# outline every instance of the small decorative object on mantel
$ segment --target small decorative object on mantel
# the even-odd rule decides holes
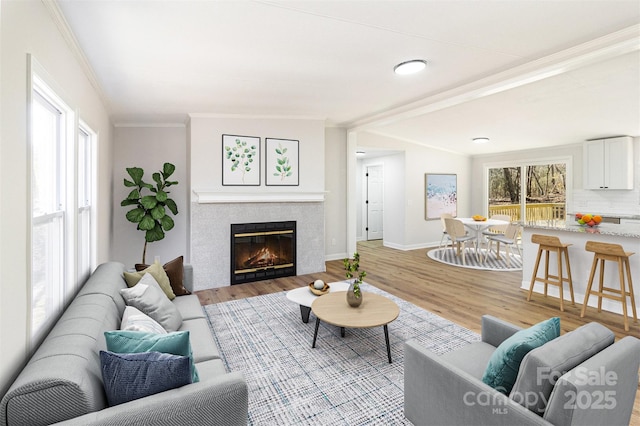
[[[330,286],[322,281],[323,280],[317,280],[309,284],[309,288],[312,293],[319,296],[328,293],[330,289]]]
[[[354,278],[350,285],[346,296],[348,304],[352,307],[358,307],[362,302],[363,296],[360,287],[363,279],[366,275],[366,271],[359,271],[359,263],[360,257],[358,252],[354,252],[353,260],[346,258],[343,261],[346,272],[346,278],[349,279]]]

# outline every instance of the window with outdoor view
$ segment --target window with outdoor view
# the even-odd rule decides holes
[[[90,273],[95,261],[94,215],[95,157],[96,133],[80,120],[72,107],[60,97],[54,82],[47,78],[48,73],[30,56],[31,79],[29,126],[30,195],[31,211],[30,331],[32,344],[36,345],[46,331],[58,318],[65,304]]]
[[[32,336],[37,336],[45,329],[49,319],[56,316],[64,300],[65,256],[65,212],[66,200],[64,164],[65,154],[65,111],[58,102],[46,93],[42,84],[36,84],[33,89],[31,113],[31,201],[32,219],[31,242],[31,328]]]
[[[549,164],[537,164],[488,168],[488,204],[489,216],[500,214],[505,214],[510,216],[512,220],[541,220],[564,219],[566,214],[567,172],[567,165],[563,162]]]
[[[94,255],[93,232],[93,211],[94,161],[94,150],[96,135],[86,124],[81,123],[78,136],[77,175],[78,199],[77,236],[77,269],[78,273],[77,280],[80,283],[84,282],[89,276],[92,270],[93,259]]]

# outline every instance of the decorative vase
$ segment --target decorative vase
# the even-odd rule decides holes
[[[347,291],[346,297],[348,304],[352,307],[359,307],[362,302],[363,296],[361,289],[360,289],[359,293],[359,297],[356,297],[355,292],[355,281],[350,284],[350,285]]]

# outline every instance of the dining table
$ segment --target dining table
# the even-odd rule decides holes
[[[494,226],[503,225],[508,225],[509,221],[488,218],[482,221],[481,220],[477,220],[472,217],[456,217],[455,219],[459,220],[467,227],[471,230],[476,233],[476,256],[478,256],[481,240],[482,232],[487,229]]]

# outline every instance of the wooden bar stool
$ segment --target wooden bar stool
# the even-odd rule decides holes
[[[548,285],[554,285],[559,287],[560,303],[560,310],[564,312],[564,298],[563,283],[568,282],[571,298],[571,302],[574,306],[575,304],[571,272],[568,253],[568,247],[572,244],[562,244],[558,237],[536,234],[532,234],[531,239],[532,243],[539,244],[536,262],[533,272],[527,301],[530,301],[533,291],[535,281],[544,282],[544,295],[547,296]],[[550,252],[555,252],[557,256],[557,265],[558,275],[549,275],[549,262]],[[544,277],[538,277],[537,274],[541,258],[543,252],[545,252],[545,272]],[[564,277],[563,272],[562,259],[564,253],[567,276]]]
[[[602,298],[607,298],[613,300],[617,300],[622,303],[625,331],[629,331],[626,296],[629,296],[634,320],[637,323],[637,316],[631,276],[629,257],[635,253],[629,252],[625,252],[621,245],[617,244],[607,243],[592,241],[587,241],[585,247],[587,251],[594,252],[594,257],[584,301],[580,317],[584,317],[588,301],[590,294],[598,295],[598,312],[601,312],[602,302]],[[604,270],[605,260],[617,262],[618,266],[619,280],[619,289],[612,288],[604,286]],[[592,286],[598,262],[600,260],[599,291],[592,290]],[[625,282],[625,270],[626,276],[627,289]]]

